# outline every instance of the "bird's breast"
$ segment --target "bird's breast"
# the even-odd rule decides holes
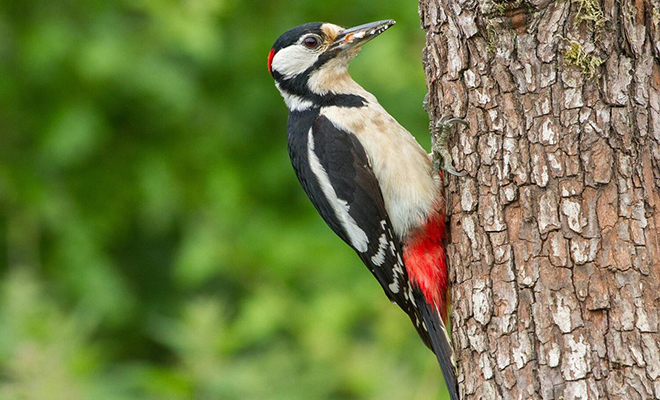
[[[438,207],[438,200],[440,199],[439,182],[433,175],[431,162],[429,156],[410,133],[382,108],[371,95],[368,105],[359,108],[325,107],[320,111],[337,127],[353,134],[359,139],[369,158],[373,170],[378,180],[384,199],[385,205],[396,234],[403,239],[407,237],[408,233],[424,224],[433,210]]]

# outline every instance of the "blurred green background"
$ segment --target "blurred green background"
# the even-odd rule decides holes
[[[421,105],[425,91],[421,57],[424,38],[414,1],[224,0],[1,0],[0,5],[0,383],[0,400],[154,399],[291,400],[302,399],[444,399],[444,384],[432,353],[424,347],[406,316],[386,299],[376,281],[349,248],[326,227],[301,190],[290,165],[286,148],[286,109],[265,67],[271,43],[286,29],[305,22],[323,20],[347,26],[394,17],[399,25],[367,46],[351,67],[352,75],[428,147],[427,117]]]

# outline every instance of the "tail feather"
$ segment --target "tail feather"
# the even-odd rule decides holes
[[[449,338],[444,324],[434,306],[431,305],[421,298],[418,305],[423,320],[427,328],[432,349],[436,355],[438,362],[443,374],[450,396],[450,400],[460,400],[456,375],[455,364]]]

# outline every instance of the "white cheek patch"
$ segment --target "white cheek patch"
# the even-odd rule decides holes
[[[295,44],[278,51],[274,57],[272,63],[272,69],[282,75],[286,79],[290,79],[302,73],[314,65],[318,58],[317,54],[312,52],[299,44]]]

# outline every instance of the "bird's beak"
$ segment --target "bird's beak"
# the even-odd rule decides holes
[[[347,50],[360,46],[376,37],[391,27],[396,23],[394,20],[384,20],[358,26],[341,31],[334,43],[333,42],[332,48]]]

